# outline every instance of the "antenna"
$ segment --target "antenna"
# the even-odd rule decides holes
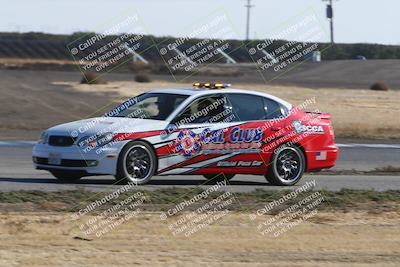
[[[246,40],[249,40],[250,23],[250,9],[255,6],[253,5],[251,5],[251,0],[247,0],[247,4],[245,6],[247,9],[247,13],[246,30]]]

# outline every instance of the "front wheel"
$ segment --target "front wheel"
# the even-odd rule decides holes
[[[130,182],[136,184],[144,184],[148,182],[152,177],[156,171],[156,156],[154,151],[150,145],[144,142],[140,141],[135,141],[126,145],[121,152],[118,161],[117,172],[116,179],[122,183],[126,183]]]
[[[305,170],[306,166],[306,162],[305,157],[301,149],[295,146],[291,146],[283,145],[274,151],[273,155],[272,155],[266,176],[266,178],[270,184],[275,185],[286,186],[290,186],[296,184],[301,178]]]

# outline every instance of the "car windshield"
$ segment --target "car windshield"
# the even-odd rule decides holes
[[[132,98],[126,101],[115,108],[106,115],[116,117],[139,118],[144,119],[165,120],[189,95],[170,94],[164,93],[145,93],[138,96]]]

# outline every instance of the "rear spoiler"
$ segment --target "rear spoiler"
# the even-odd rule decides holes
[[[307,111],[304,113],[311,114],[312,117],[316,117],[320,119],[324,119],[329,120],[331,119],[331,114],[327,113],[311,112]]]

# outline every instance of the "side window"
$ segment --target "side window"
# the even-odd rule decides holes
[[[284,107],[279,103],[271,99],[267,98],[263,98],[264,100],[264,104],[266,115],[266,119],[277,119],[286,116],[286,108]]]
[[[179,115],[172,121],[178,125],[200,123],[216,123],[224,121],[225,113],[225,107],[226,101],[225,97],[219,96],[209,96],[197,99],[191,104]]]
[[[229,105],[231,106],[231,110],[233,118],[233,121],[245,121],[260,120],[264,120],[266,116],[264,106],[263,98],[259,96],[247,94],[237,94],[231,93],[233,94],[228,94]]]
[[[156,96],[152,97],[147,98],[138,104],[136,106],[136,110],[134,110],[134,113],[138,113],[136,112],[142,113],[144,117],[156,117],[158,116],[160,112],[158,102],[158,97]]]

